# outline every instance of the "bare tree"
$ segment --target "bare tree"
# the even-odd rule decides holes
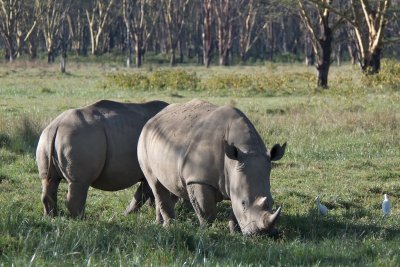
[[[132,12],[132,7],[129,2],[129,0],[123,0],[123,15],[126,31],[126,50],[127,54],[126,63],[127,68],[129,68],[131,65],[132,58],[131,39],[131,25],[130,20],[133,10]]]
[[[203,63],[207,68],[209,67],[211,62],[212,44],[212,34],[213,12],[213,0],[202,0],[203,6],[202,11],[203,9],[203,26],[202,39],[203,47]]]
[[[60,67],[60,71],[63,73],[67,72],[66,71],[66,66],[67,50],[68,44],[71,37],[69,30],[68,24],[66,16],[65,16],[61,19],[60,24],[60,36],[59,36],[61,52]]]
[[[379,72],[381,55],[385,42],[384,37],[385,31],[388,21],[388,12],[391,4],[391,0],[350,0],[348,8],[349,12],[329,6],[324,3],[319,3],[320,5],[325,7],[347,21],[350,24],[352,31],[349,32],[355,41],[357,55],[360,65],[362,71],[367,74],[374,74]],[[319,1],[316,0],[311,0],[315,3]]]
[[[110,12],[115,0],[108,0],[110,1],[102,0],[93,0],[91,9],[86,9],[86,15],[89,27],[90,32],[91,46],[91,52],[93,55],[99,53],[99,45],[101,41],[100,38],[102,37],[105,28],[108,23],[110,23]]]
[[[350,18],[344,16],[350,23],[353,29],[357,46],[358,56],[361,68],[364,73],[373,74],[378,73],[380,69],[380,62],[382,49],[384,45],[384,30],[387,23],[387,14],[391,1],[387,0],[370,1],[368,0],[351,0],[351,5],[352,17]]]
[[[155,26],[158,20],[160,13],[160,8],[157,7],[158,2],[154,0],[142,0],[134,1],[123,0],[123,6],[124,20],[127,32],[130,36],[130,39],[134,42],[135,60],[136,67],[141,67],[146,46],[149,39],[153,32]],[[130,49],[130,43],[129,45],[127,49]]]
[[[20,52],[20,51],[24,44],[30,37],[37,25],[37,21],[35,16],[26,16],[30,12],[35,12],[35,6],[31,3],[27,3],[21,0],[0,0],[0,35],[3,39],[6,46],[6,57],[8,58],[9,62],[13,62]],[[29,21],[28,17],[33,19],[33,21]]]
[[[38,0],[41,26],[42,28],[46,46],[48,58],[48,63],[53,63],[55,59],[55,52],[58,48],[60,36],[63,24],[69,9],[70,5],[70,0]]]
[[[85,3],[73,1],[71,1],[71,5],[70,12],[67,13],[67,17],[68,27],[69,38],[71,41],[71,48],[75,51],[77,55],[87,55],[87,49],[88,45],[86,39],[87,41],[87,34],[88,30],[87,29],[86,22],[85,9],[86,11]]]
[[[333,0],[322,0],[314,1],[298,0],[300,11],[300,15],[309,34],[313,50],[316,57],[318,76],[317,83],[318,87],[327,88],[328,86],[328,75],[331,62],[333,31],[339,26],[342,21],[340,18],[336,19],[334,23],[330,23],[330,11],[329,7],[332,6]]]
[[[233,22],[236,18],[236,14],[235,1],[231,3],[231,0],[214,0],[215,5],[215,9],[217,24],[217,37],[219,57],[219,65],[229,65],[228,57],[232,47],[233,37]]]
[[[188,59],[192,59],[196,58],[198,64],[203,64],[202,43],[202,28],[203,24],[202,7],[202,1],[193,1],[190,3],[189,12],[190,15],[188,19],[186,19],[185,28],[181,35],[181,41],[179,42],[184,42],[185,44],[184,48],[187,55]]]
[[[260,0],[240,0],[238,11],[239,15],[238,21],[239,41],[239,51],[241,59],[243,62],[247,61],[247,57],[250,50],[259,38],[261,33],[267,26],[267,22],[263,19],[266,17],[261,15],[266,11]]]
[[[166,28],[168,37],[168,41],[170,50],[170,65],[172,66],[176,65],[176,49],[180,39],[188,14],[187,15],[189,0],[162,0],[163,8],[163,16],[166,24]]]

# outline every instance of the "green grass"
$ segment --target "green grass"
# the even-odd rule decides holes
[[[68,75],[59,74],[57,66],[43,64],[20,63],[13,66],[0,64],[0,266],[106,265],[136,266],[207,265],[233,266],[244,265],[256,266],[283,265],[400,266],[400,96],[398,84],[387,74],[378,79],[362,77],[358,70],[352,66],[332,67],[330,78],[331,89],[323,91],[315,89],[314,69],[298,65],[271,64],[266,66],[221,68],[186,67],[187,71],[196,73],[201,85],[198,90],[164,89],[141,90],[110,83],[109,73],[138,73],[134,69],[127,71],[118,65],[76,63],[68,65]],[[53,219],[43,217],[40,199],[41,188],[34,157],[36,142],[42,128],[65,109],[86,105],[100,99],[137,102],[159,99],[171,102],[183,102],[195,97],[205,99],[219,105],[228,104],[236,106],[249,116],[270,149],[274,143],[288,141],[287,152],[283,159],[275,164],[272,172],[271,185],[276,204],[284,208],[278,225],[283,237],[275,241],[266,237],[245,237],[240,234],[230,234],[227,225],[229,202],[219,203],[218,220],[211,226],[203,228],[199,226],[194,212],[183,205],[177,205],[177,221],[167,230],[156,224],[154,208],[146,207],[139,213],[127,216],[122,215],[134,192],[133,188],[113,193],[90,189],[84,221],[69,218],[64,204],[67,187],[62,183],[59,192],[59,204],[62,216]],[[392,216],[383,219],[379,210],[384,193],[389,193],[393,205]],[[330,210],[328,216],[322,217],[317,214],[314,201],[315,195],[320,195],[322,201]],[[226,80],[239,75],[246,78],[235,87],[218,88],[218,82],[223,87]],[[244,83],[249,76],[263,83],[263,90],[255,91]],[[145,68],[139,72],[150,76],[156,69]],[[214,77],[218,81],[207,88],[207,82]]]

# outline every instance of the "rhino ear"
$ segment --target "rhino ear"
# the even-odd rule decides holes
[[[225,139],[224,142],[224,147],[225,153],[229,159],[237,160],[238,156],[238,150],[234,145],[234,144],[229,145],[227,141]]]
[[[271,161],[276,161],[280,160],[283,156],[284,155],[287,143],[285,142],[281,147],[279,144],[275,144],[271,150],[270,153],[271,157]]]
[[[258,198],[255,203],[257,205],[261,207],[262,208],[266,206],[267,204],[267,197],[260,197],[262,198]]]

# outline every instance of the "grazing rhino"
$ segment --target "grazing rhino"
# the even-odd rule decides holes
[[[36,153],[37,164],[42,183],[42,201],[45,214],[52,216],[57,215],[57,192],[60,181],[63,177],[68,183],[67,208],[73,217],[83,216],[85,204],[89,186],[106,191],[114,191],[127,188],[140,181],[144,181],[140,185],[127,209],[126,214],[136,210],[149,198],[153,197],[152,193],[145,180],[137,159],[137,144],[139,136],[143,127],[148,120],[169,104],[161,101],[154,101],[141,104],[125,103],[103,100],[94,104],[81,108],[67,110],[51,122],[43,131],[40,137]]]
[[[271,161],[280,160],[284,154],[286,143],[282,146],[276,144],[269,153],[260,136],[253,125],[245,115],[237,109],[227,106],[219,107],[200,100],[193,100],[184,104],[173,104],[164,109],[147,122],[143,129],[138,142],[138,161],[155,196],[157,221],[166,225],[175,217],[174,206],[178,197],[190,200],[201,224],[214,221],[216,217],[216,203],[225,199],[231,201],[233,213],[229,223],[231,231],[237,229],[237,223],[243,234],[248,235],[264,233],[272,235],[278,233],[274,226],[280,214],[280,208],[272,214],[273,199],[270,190],[270,181]]]

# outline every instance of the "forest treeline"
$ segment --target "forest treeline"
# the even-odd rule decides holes
[[[397,57],[400,51],[399,40],[400,33],[399,0],[196,0],[87,0],[83,1],[71,0],[0,0],[0,46],[3,50],[4,58],[11,62],[24,53],[34,60],[40,52],[46,52],[49,63],[54,62],[56,56],[60,55],[63,67],[67,53],[74,53],[79,56],[100,55],[114,51],[119,51],[126,55],[126,64],[141,67],[146,53],[167,55],[172,66],[187,61],[203,64],[207,67],[211,64],[228,65],[241,62],[264,60],[304,59],[308,65],[315,64],[318,71],[318,86],[327,87],[329,67],[335,60],[339,64],[345,58],[359,64],[363,73],[372,74],[379,72],[382,53]]]

